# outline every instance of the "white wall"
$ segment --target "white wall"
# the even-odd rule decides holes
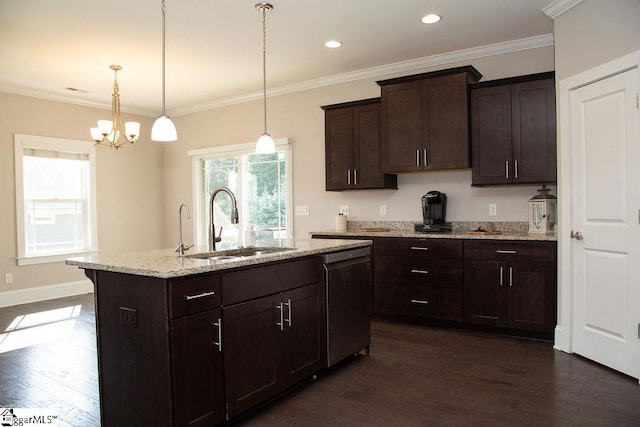
[[[22,292],[26,295],[42,286],[71,283],[85,280],[83,272],[76,268],[67,266],[61,262],[18,267],[15,259],[17,255],[15,205],[14,154],[14,133],[83,140],[90,144],[89,128],[95,126],[96,120],[110,117],[110,111],[4,93],[0,93],[0,229],[2,233],[2,243],[0,247],[0,278],[4,278],[5,272],[13,274],[13,284],[6,285],[0,280],[0,305],[9,298],[19,300],[16,294]],[[104,147],[97,148],[97,184],[98,242],[100,250],[116,250],[129,251],[156,248],[163,245],[163,224],[164,208],[163,197],[162,146],[150,143],[149,138],[152,118],[123,114],[125,118],[141,121],[142,135],[138,144],[117,151]]]
[[[380,88],[374,81],[394,77],[387,75],[368,80],[362,80],[268,98],[269,131],[273,137],[289,137],[293,139],[293,188],[294,205],[310,205],[310,217],[298,216],[293,219],[296,237],[307,237],[309,232],[331,229],[339,206],[345,204],[350,206],[350,220],[420,221],[421,216],[420,197],[427,191],[436,189],[448,193],[448,220],[527,221],[527,200],[536,194],[537,186],[471,188],[471,171],[467,170],[403,174],[398,177],[399,190],[382,190],[325,192],[324,151],[324,112],[319,106],[380,96]],[[187,202],[193,207],[191,188],[191,164],[186,153],[190,149],[255,141],[262,132],[262,102],[256,101],[173,118],[178,129],[179,142],[167,145],[165,156],[166,203],[164,210],[171,213],[166,219],[164,226],[168,237],[164,246],[172,246],[177,240],[177,209],[180,203]],[[553,47],[547,47],[447,64],[417,71],[413,74],[471,64],[483,74],[485,80],[554,70]],[[488,216],[488,203],[497,203],[499,215],[492,217]],[[386,204],[388,216],[379,216],[379,204]],[[193,239],[190,234],[186,238],[189,243]]]

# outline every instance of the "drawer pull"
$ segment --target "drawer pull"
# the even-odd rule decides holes
[[[430,249],[427,247],[423,247],[413,246],[409,249],[414,250],[418,250],[427,251]]]
[[[425,300],[411,299],[411,301],[409,302],[416,304],[427,305],[429,302]]]
[[[284,321],[290,327],[292,327],[292,308],[291,299],[288,299],[287,302],[282,303],[288,308],[288,318],[285,318]]]
[[[217,327],[218,331],[218,342],[214,342],[212,343],[218,347],[218,351],[221,352],[222,350],[222,325],[221,320],[222,319],[218,318],[218,321],[213,323],[213,325]]]
[[[500,267],[499,270],[499,286],[503,287],[503,267]]]
[[[193,295],[185,295],[185,298],[187,301],[195,299],[203,298],[209,296],[213,295],[216,293],[213,291],[209,292],[204,292],[199,294]]]
[[[496,250],[496,253],[503,254],[515,254],[518,253],[514,250]]]
[[[422,274],[429,274],[428,271],[424,270],[413,269],[412,268],[411,273]]]
[[[281,303],[276,306],[275,307],[276,311],[277,309],[279,313],[279,317],[280,321],[274,323],[280,328],[280,332],[284,330],[284,312],[283,308],[284,308],[282,303]]]

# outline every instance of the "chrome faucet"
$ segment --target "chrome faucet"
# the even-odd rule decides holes
[[[219,192],[226,192],[230,197],[232,202],[231,219],[231,223],[236,224],[238,223],[238,215],[237,202],[235,196],[229,188],[225,187],[220,187],[212,192],[210,199],[210,213],[209,236],[209,251],[216,251],[216,242],[221,242],[222,226],[220,232],[220,236],[216,237],[215,233],[214,216],[214,200],[216,196]]]
[[[182,212],[183,206],[187,211],[187,219],[191,218],[190,214],[190,210],[186,204],[182,203],[179,208],[179,237],[180,241],[178,246],[175,250],[180,256],[184,255],[184,252],[194,246],[192,245],[186,245],[183,241],[183,237],[182,216]]]

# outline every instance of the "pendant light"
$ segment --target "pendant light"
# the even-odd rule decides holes
[[[273,4],[262,2],[255,5],[256,10],[262,13],[263,21],[263,90],[263,98],[264,120],[264,133],[261,135],[256,144],[256,153],[263,154],[270,154],[275,152],[275,144],[273,138],[268,134],[267,129],[266,82],[266,12],[273,10]]]
[[[153,125],[151,133],[151,139],[154,141],[164,142],[175,141],[177,140],[177,132],[174,124],[166,114],[165,109],[165,30],[165,19],[166,11],[165,0],[162,0],[161,4],[162,16],[162,113],[156,120]]]

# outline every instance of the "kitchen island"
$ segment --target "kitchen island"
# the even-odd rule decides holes
[[[196,251],[184,256],[178,256],[170,250],[145,251],[122,254],[107,254],[69,259],[65,263],[82,268],[95,285],[97,341],[102,425],[107,426],[117,425],[158,426],[210,426],[239,416],[248,410],[283,392],[327,366],[326,305],[322,255],[360,248],[370,248],[371,240],[320,240],[279,241],[267,247],[233,249],[211,253]]]

